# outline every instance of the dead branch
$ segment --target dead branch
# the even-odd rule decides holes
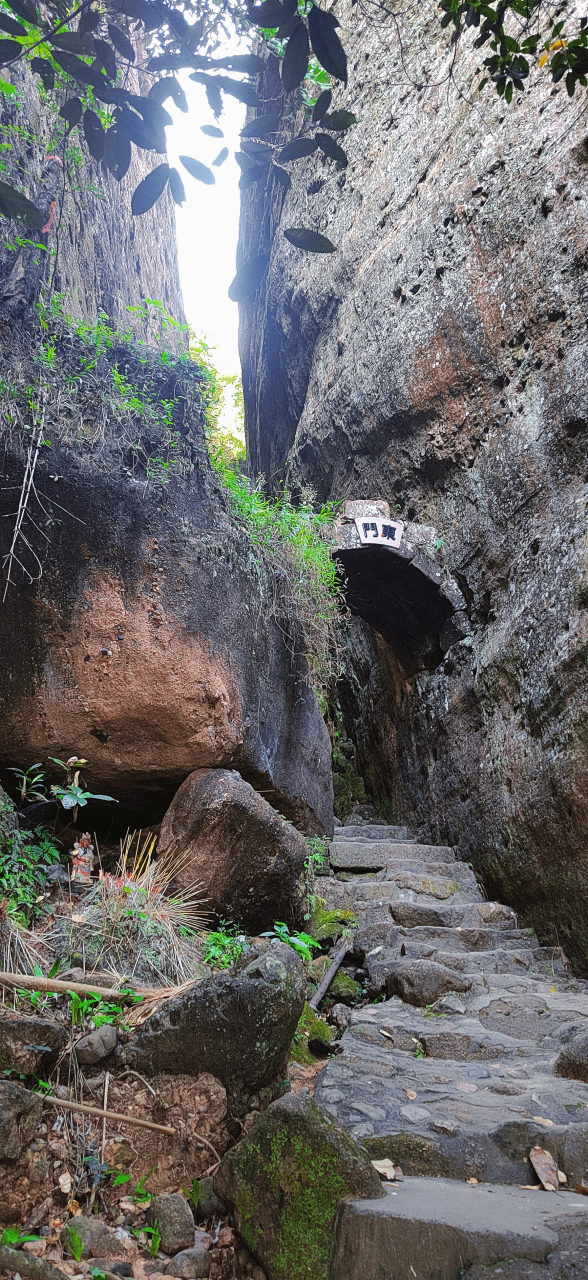
[[[49,1104],[54,1106],[95,1116],[100,1118],[113,1120],[136,1126],[159,1131],[173,1136],[176,1131],[173,1127],[159,1125],[152,1122],[97,1108],[88,1105],[69,1101],[48,1095],[43,1097],[43,1104]]]
[[[112,988],[105,988],[92,984],[60,981],[60,980],[7,972],[0,972],[0,985],[11,987],[20,987],[28,990],[52,992],[59,994],[66,994],[71,991],[81,995],[96,995],[111,1001],[119,998],[122,1002],[132,999],[133,995],[142,997],[146,999],[156,999],[161,997],[162,991],[156,988],[146,988],[134,989],[130,996],[127,989],[124,993]]]

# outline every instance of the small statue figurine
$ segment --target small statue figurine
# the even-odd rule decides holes
[[[71,855],[73,869],[70,879],[84,885],[90,885],[91,881],[91,877],[94,861],[94,852],[89,833],[84,833],[79,842],[76,839]]]

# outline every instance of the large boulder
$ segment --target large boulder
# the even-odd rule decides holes
[[[310,1098],[290,1094],[275,1102],[255,1120],[246,1137],[225,1155],[214,1179],[215,1192],[233,1208],[239,1230],[247,1246],[259,1259],[271,1280],[326,1280],[335,1219],[339,1205],[346,1198],[378,1198],[385,1194],[366,1152],[337,1121],[320,1109]]]
[[[214,974],[176,998],[165,1000],[117,1053],[119,1060],[144,1074],[181,1071],[196,1076],[207,1071],[220,1080],[226,1089],[231,1109],[237,1115],[245,1113],[249,1095],[274,1082],[285,1067],[288,1053],[304,1004],[306,983],[303,964],[294,951],[275,939],[265,948],[250,949],[232,969]]]
[[[290,824],[233,769],[198,769],[191,774],[181,786],[163,820],[158,847],[158,857],[173,849],[189,857],[179,878],[182,884],[198,879],[206,886],[208,905],[215,915],[229,917],[253,935],[272,927],[276,920],[283,920],[292,926],[301,924],[303,916],[304,864],[308,856],[308,847],[303,836]]]
[[[588,1082],[588,1032],[575,1027],[576,1034],[565,1036],[565,1044],[557,1058],[553,1068],[554,1074],[567,1078]]]
[[[69,1038],[67,1028],[51,1019],[36,1015],[20,1015],[8,1009],[1,1009],[0,1014],[0,1070],[12,1069],[24,1075],[34,1074],[41,1065],[45,1068],[53,1065],[57,1056],[65,1051],[69,1043]]]
[[[385,982],[388,997],[396,995],[411,1005],[426,1007],[450,991],[466,992],[471,989],[472,982],[445,966],[427,959],[409,960],[397,960],[391,963],[386,973]]]

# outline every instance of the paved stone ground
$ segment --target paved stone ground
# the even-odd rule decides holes
[[[410,844],[403,828],[338,828],[330,853],[332,876],[321,881],[321,895],[330,907],[352,908],[360,923],[353,941],[353,960],[363,968],[373,1003],[352,1011],[340,1045],[342,1053],[331,1060],[317,1081],[315,1098],[363,1142],[375,1159],[389,1158],[402,1166],[405,1175],[420,1175],[425,1189],[433,1177],[523,1188],[539,1183],[528,1157],[533,1145],[548,1148],[573,1189],[588,1181],[588,1083],[553,1074],[558,1054],[580,1033],[588,1030],[588,982],[573,978],[562,949],[541,947],[533,930],[521,929],[511,908],[486,901],[469,866],[456,860],[453,848]],[[574,1275],[588,1277],[588,1255],[582,1246]],[[560,1193],[557,1201],[570,1202],[568,1194]],[[550,1193],[538,1191],[542,1203]]]

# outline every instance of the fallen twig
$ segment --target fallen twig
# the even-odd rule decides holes
[[[143,1083],[155,1098],[157,1094],[150,1084],[137,1072],[131,1069],[127,1069],[118,1075],[118,1080],[130,1075],[133,1076]]]
[[[114,1120],[132,1125],[162,1132],[172,1135],[176,1133],[175,1129],[169,1126],[163,1126],[152,1122],[97,1108],[88,1105],[70,1101],[49,1095],[43,1097],[43,1103],[95,1116],[100,1118]]]
[[[39,1205],[33,1210],[28,1218],[22,1226],[22,1231],[27,1232],[39,1226],[43,1221],[46,1216],[53,1207],[53,1201],[50,1195]]]
[[[134,989],[131,995],[128,991],[128,986],[123,993],[115,988],[104,988],[94,984],[60,981],[60,980],[7,972],[0,972],[0,985],[11,987],[23,988],[28,990],[52,992],[59,994],[65,994],[72,992],[83,995],[97,995],[112,1001],[118,998],[124,1001],[131,999],[135,996],[151,999],[158,998],[161,994],[160,989]]]
[[[337,952],[333,961],[314,994],[309,1002],[310,1008],[317,1009],[320,1001],[326,993],[334,978],[349,948],[349,943],[347,938]]]

